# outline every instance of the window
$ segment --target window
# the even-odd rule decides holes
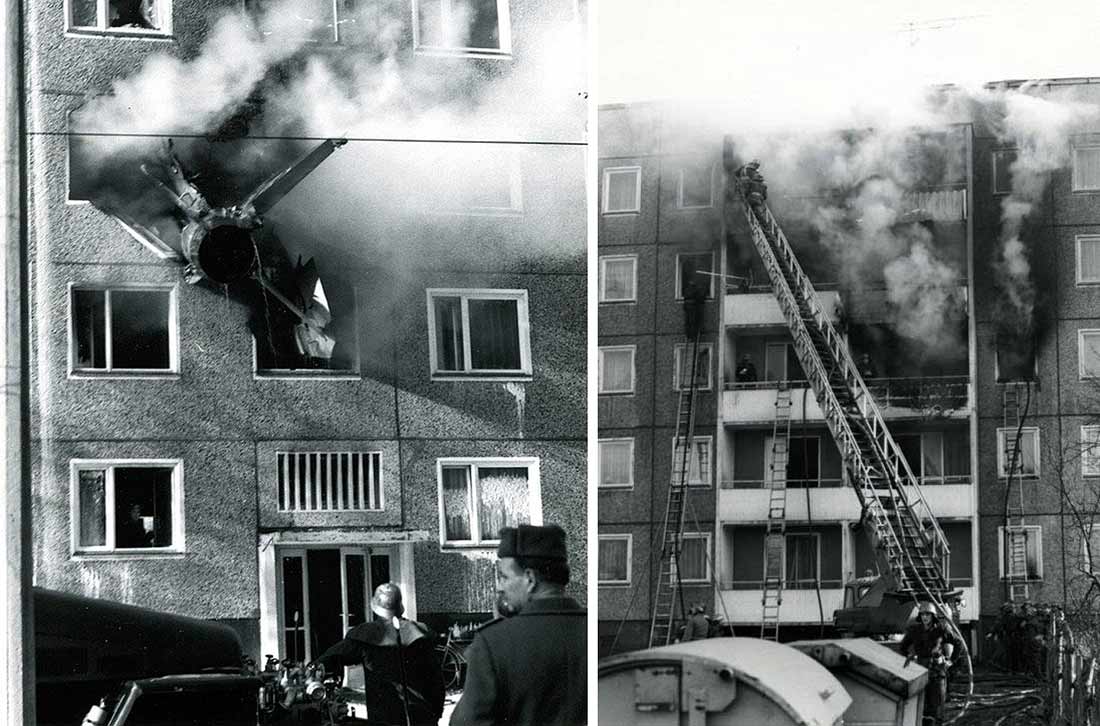
[[[711,274],[713,270],[713,253],[705,253],[677,254],[676,299],[683,299],[685,290],[689,282],[693,282],[706,291],[706,298],[714,298],[714,282],[715,276]]]
[[[1079,330],[1079,374],[1081,379],[1100,378],[1100,330]]]
[[[1100,283],[1100,235],[1079,235],[1075,236],[1076,244],[1076,280],[1078,285]]]
[[[1081,429],[1081,470],[1082,476],[1100,476],[1100,425],[1083,425]]]
[[[635,213],[640,211],[640,177],[641,167],[626,167],[608,168],[604,170],[603,183],[603,213],[607,214],[624,213]]]
[[[817,487],[821,484],[820,465],[820,436],[789,436],[787,443],[787,464],[785,474],[788,487]],[[774,459],[774,439],[770,434],[764,437],[764,467],[765,477],[769,477]],[[770,482],[766,478],[765,486]]]
[[[920,434],[898,434],[893,437],[901,450],[910,469],[921,484],[939,484],[944,482],[944,444],[942,432],[927,432]]]
[[[680,580],[685,583],[700,582],[709,582],[711,578],[709,553],[710,545],[710,535],[701,533],[684,533],[681,542],[681,549],[679,561]]]
[[[598,394],[633,393],[635,384],[634,369],[635,346],[610,346],[598,348]]]
[[[80,554],[131,552],[183,551],[182,464],[177,460],[108,461],[74,460],[71,465],[74,552]]]
[[[359,351],[356,296],[353,288],[331,282],[327,285],[318,277],[310,301],[310,309],[323,309],[329,317],[329,322],[321,327],[304,327],[298,315],[270,296],[264,298],[264,312],[261,323],[253,326],[254,366],[257,376],[270,378],[289,377],[301,378],[320,377],[357,376],[359,372]],[[312,281],[308,275],[298,279],[307,286]]]
[[[632,536],[628,534],[601,534],[598,538],[598,585],[629,585],[631,581],[632,551]]]
[[[381,452],[278,452],[276,454],[279,511],[378,511],[383,510]]]
[[[997,382],[1028,381],[1038,381],[1037,357],[1033,339],[1015,336],[998,334],[996,339],[995,366],[995,378]]]
[[[627,256],[601,256],[599,271],[599,302],[634,302],[636,298],[637,274],[637,258],[633,255]]]
[[[511,54],[511,38],[508,0],[413,0],[413,35],[415,49],[420,52],[470,55],[481,57],[490,57]]]
[[[713,206],[713,174],[712,167],[708,166],[704,168],[684,168],[679,171],[677,204],[680,209],[707,208]]]
[[[679,390],[690,387],[691,382],[688,372],[690,367],[691,345],[679,344],[674,347],[674,359],[673,390]],[[708,344],[700,344],[695,369],[695,383],[699,390],[711,390],[711,362],[712,346]]]
[[[1038,477],[1040,469],[1039,429],[1034,427],[1025,427],[1020,431],[1019,448],[1015,474],[1026,477]],[[1007,477],[1013,447],[1015,443],[1016,429],[1007,430],[1002,428],[997,428],[998,451],[997,456],[999,477]]]
[[[475,216],[516,216],[524,212],[522,161],[520,153],[513,147],[489,144],[459,145],[442,148],[432,147],[412,168],[407,181],[409,185],[407,192],[419,210],[429,214],[455,214]]]
[[[432,375],[439,378],[473,376],[502,377],[531,376],[527,290],[485,290],[429,289],[427,293],[432,369]]]
[[[509,459],[448,459],[438,459],[440,538],[442,545],[486,546],[495,545],[499,540],[499,530],[504,527],[514,527],[521,523],[542,524],[542,517],[538,459],[517,458]]]
[[[599,460],[599,487],[604,488],[633,488],[634,438],[624,438],[622,439],[600,439],[598,452]]]
[[[79,31],[96,31],[116,33],[162,34],[170,34],[171,4],[168,0],[68,0],[68,25],[70,30]]]
[[[1020,526],[1016,527],[998,527],[999,541],[1000,578],[1025,578],[1029,580],[1040,580],[1043,576],[1042,553],[1042,531],[1040,526]]]
[[[137,286],[113,288],[74,286],[70,288],[70,368],[72,372],[82,374],[115,373],[164,373],[177,371],[176,301],[173,289]]]
[[[806,379],[792,343],[786,342],[768,342],[765,348],[765,357],[764,380],[769,382],[792,381],[805,381]]]
[[[785,534],[784,543],[784,588],[789,589],[814,589],[820,578],[820,534],[816,533]]]
[[[1012,190],[1011,166],[1016,162],[1018,154],[1016,149],[993,150],[992,163],[993,194],[1009,194]]]
[[[361,24],[356,16],[355,0],[296,0],[293,19],[297,23],[296,30],[303,33],[308,42],[321,43],[347,42]],[[253,10],[262,33],[266,35],[280,31],[278,19],[270,14],[285,11],[277,0],[246,0],[249,6]]]
[[[1100,190],[1100,146],[1076,147],[1073,153],[1073,191],[1095,191]]]
[[[710,436],[693,436],[691,451],[688,458],[686,483],[690,486],[711,486],[711,461],[712,441]],[[684,452],[682,446],[677,447],[675,438],[673,440],[672,483],[676,485],[680,483],[678,474],[684,460]]]

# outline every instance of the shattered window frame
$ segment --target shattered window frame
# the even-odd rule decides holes
[[[686,359],[690,357],[690,344],[675,344],[673,352],[673,373],[672,390],[677,391],[683,390],[685,384],[690,385],[691,380],[685,380],[684,363]],[[713,380],[713,343],[699,343],[700,363],[705,355],[706,357],[705,378],[702,383],[697,385],[696,389],[700,391],[712,391]],[[697,366],[696,374],[700,371]]]
[[[497,34],[498,48],[473,46],[451,45],[442,42],[436,45],[430,45],[422,42],[423,33],[420,23],[420,8],[423,0],[411,0],[413,48],[415,53],[427,55],[457,56],[475,58],[500,59],[512,59],[512,44],[509,0],[495,0],[497,17]],[[455,6],[461,0],[435,0],[439,5],[441,34],[452,30],[451,21]]]
[[[597,586],[628,586],[632,584],[633,554],[633,548],[632,533],[606,533],[598,535],[597,560]],[[623,577],[611,579],[601,577],[604,566],[601,561],[604,554],[604,542],[625,542]]]
[[[1098,264],[1094,275],[1090,276],[1085,276],[1085,269],[1082,263],[1082,250],[1085,245],[1090,244],[1095,245],[1098,253],[1100,253],[1100,234],[1082,234],[1075,235],[1076,269],[1076,285],[1087,285],[1100,284],[1100,264]],[[1095,257],[1100,261],[1100,254],[1094,254]]]
[[[1100,378],[1100,329],[1080,329],[1078,332],[1078,357],[1079,379],[1083,381],[1088,380],[1092,380]],[[1091,368],[1087,368],[1085,364],[1086,341],[1089,337],[1095,339],[1095,342],[1087,348],[1095,352],[1095,363]]]
[[[598,395],[633,395],[637,384],[636,363],[637,346],[633,345],[623,346],[598,346]],[[604,370],[606,359],[606,353],[630,353],[630,384],[628,388],[620,389],[606,389],[605,384],[606,376]]]
[[[604,255],[599,257],[599,303],[632,303],[637,302],[637,255]],[[607,267],[609,263],[620,263],[629,261],[631,268],[631,286],[628,296],[618,297],[609,297],[607,289]]]
[[[124,36],[163,40],[172,39],[172,0],[151,0],[155,15],[156,27],[151,28],[110,25],[110,6],[117,0],[65,0],[64,7],[65,13],[66,33],[75,35]],[[74,13],[77,2],[88,4],[95,3],[95,25],[78,25]],[[146,18],[152,23],[152,19]]]
[[[597,457],[599,469],[597,487],[603,489],[613,489],[630,490],[634,488],[635,439],[631,437],[617,437],[615,438],[602,438],[598,440],[598,450]],[[605,445],[613,446],[618,445],[626,445],[627,455],[627,468],[629,472],[629,481],[615,482],[606,482],[603,465],[607,458],[604,453]]]
[[[993,149],[991,153],[991,178],[990,182],[992,195],[996,196],[1007,195],[1012,192],[1011,164],[1014,163],[1019,152],[1018,148],[1014,147],[1001,148]],[[1007,188],[1003,188],[998,185],[1000,166],[999,160],[1005,159],[1008,155],[1012,155],[1012,159],[1004,170],[1004,174],[1008,175],[1006,179],[1007,183]]]
[[[1072,164],[1072,192],[1100,192],[1100,144],[1079,144],[1073,147]],[[1093,165],[1093,170],[1096,174],[1096,178],[1090,182],[1083,178],[1084,172],[1083,165],[1078,161],[1082,152],[1088,152],[1096,156]]]
[[[81,459],[70,459],[70,554],[75,559],[85,559],[98,556],[107,556],[113,558],[131,557],[142,558],[181,554],[185,552],[184,477],[183,460],[178,458],[130,459],[126,458],[108,459]],[[121,547],[116,546],[117,524],[115,511],[116,493],[115,473],[120,469],[139,469],[143,468],[171,469],[171,544],[167,546]],[[80,545],[81,534],[82,516],[80,489],[80,473],[90,471],[104,471],[104,501],[103,524],[105,541],[103,545]]]
[[[714,165],[710,165],[704,170],[685,168],[679,168],[677,190],[677,208],[683,210],[709,209],[714,207],[715,189],[715,169]],[[686,174],[691,171],[704,171],[709,183],[707,188],[708,192],[708,198],[706,204],[684,204],[685,179]]]
[[[714,455],[713,437],[709,435],[703,436],[693,436],[690,444],[692,448],[688,463],[688,473],[686,485],[693,488],[709,488],[713,486],[714,470]],[[670,462],[669,480],[675,486],[679,483],[672,480],[680,454],[680,448],[676,446],[677,442],[674,435],[670,441],[672,452],[672,458]],[[706,473],[700,478],[693,478],[694,474],[698,473],[705,463]],[[700,459],[705,459],[701,463]]]
[[[683,558],[684,546],[688,541],[695,542],[702,542],[703,568],[703,573],[697,577],[685,575],[682,563],[680,565],[680,583],[710,583],[713,567],[713,563],[711,555],[711,533],[695,532],[683,532],[681,542],[681,562]],[[672,572],[670,576],[674,583],[677,572]]]
[[[351,286],[350,290],[351,310],[347,313],[333,314],[332,321],[325,329],[335,333],[335,322],[338,317],[343,322],[350,318],[347,327],[351,332],[348,343],[354,354],[351,367],[331,368],[285,368],[261,367],[260,362],[259,341],[253,333],[249,335],[252,347],[252,372],[254,380],[359,380],[362,375],[362,353],[360,343],[360,320],[358,287]],[[340,350],[346,350],[343,345]]]
[[[67,290],[68,322],[68,377],[72,379],[137,378],[162,379],[178,378],[180,371],[178,305],[178,285],[171,284],[139,283],[95,284],[70,282]],[[169,364],[167,368],[122,368],[113,366],[114,349],[111,320],[112,311],[111,292],[130,292],[128,291],[162,292],[168,295],[167,331]],[[104,292],[104,348],[105,364],[103,368],[78,366],[78,339],[75,295],[79,292]]]
[[[1030,445],[1034,459],[1034,471],[1028,471],[1022,468],[1019,474],[1020,478],[1034,479],[1040,477],[1042,472],[1041,461],[1040,428],[1026,426],[1020,429],[1021,434],[1020,445],[1022,451]],[[1006,436],[1015,436],[1016,429],[1007,429],[999,427],[996,429],[997,449],[997,466],[998,478],[1003,479],[1008,478],[1007,467],[1009,463],[1005,459],[1007,441]],[[1023,461],[1019,463],[1023,468]]]
[[[1021,525],[1008,527],[998,526],[998,543],[999,579],[1005,580],[1011,577],[1020,577],[1017,573],[1007,573],[1006,553],[1007,537],[1011,531],[1015,533],[1022,532],[1026,538],[1026,547],[1030,549],[1034,547],[1035,571],[1033,575],[1030,571],[1024,575],[1027,581],[1041,581],[1043,577],[1043,546],[1042,527],[1038,525]]]
[[[441,549],[472,548],[486,548],[498,546],[499,538],[481,537],[480,510],[481,478],[477,473],[482,469],[527,469],[527,524],[543,525],[540,473],[540,459],[536,457],[445,457],[436,459],[439,540]],[[467,497],[470,539],[448,539],[445,502],[444,469],[465,469],[467,473]]]
[[[636,214],[640,212],[641,183],[641,166],[633,165],[631,166],[609,167],[604,168],[601,188],[602,192],[601,211],[603,215]],[[629,207],[611,208],[611,202],[610,189],[612,176],[623,176],[632,175],[634,182],[634,201]]]
[[[532,375],[532,363],[528,293],[526,289],[451,288],[430,288],[426,290],[429,330],[429,349],[432,380],[529,380]],[[472,301],[511,301],[515,303],[517,341],[520,367],[507,369],[473,368],[473,353],[471,335],[472,323],[468,304]],[[458,298],[462,339],[461,368],[452,370],[441,366],[440,357],[442,352],[437,341],[440,321],[436,317],[436,301],[440,298]]]

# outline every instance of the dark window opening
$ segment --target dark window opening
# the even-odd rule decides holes
[[[787,485],[793,487],[817,487],[820,483],[820,464],[819,449],[820,439],[816,437],[792,437],[789,440],[787,474]]]
[[[1037,363],[1035,347],[1033,341],[998,336],[996,351],[997,382],[1030,381],[1037,381]]]
[[[325,281],[324,291],[331,320],[323,326],[306,326],[298,315],[290,311],[273,296],[259,292],[252,307],[253,312],[249,323],[255,339],[257,372],[264,374],[293,372],[298,373],[315,373],[358,374],[360,365],[359,356],[356,301],[352,289]]]
[[[685,291],[689,289],[688,284],[690,282],[706,291],[707,299],[714,297],[714,276],[709,273],[713,273],[713,253],[706,253],[682,254],[678,256],[679,266],[679,284],[678,297],[683,299]]]
[[[115,515],[115,536],[117,548],[171,547],[172,543],[173,518],[172,513],[172,479],[173,469],[169,467],[138,467],[130,468],[116,467],[114,471]]]
[[[993,194],[1006,194],[1012,192],[1012,183],[1011,166],[1016,163],[1018,153],[1015,149],[993,150]]]

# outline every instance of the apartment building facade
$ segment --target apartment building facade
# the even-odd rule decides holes
[[[1065,135],[1066,162],[1044,171],[1043,194],[1021,235],[1032,262],[1031,278],[1047,317],[1033,327],[1035,356],[1010,333],[997,271],[1004,246],[1002,215],[1017,151],[994,108],[976,114],[971,112],[937,128],[911,131],[891,145],[906,183],[892,186],[890,220],[872,244],[854,253],[874,210],[849,214],[876,178],[846,193],[814,187],[811,168],[804,177],[761,157],[771,208],[847,345],[951,547],[949,579],[964,595],[959,617],[967,631],[997,613],[1011,582],[1025,582],[1031,602],[1074,603],[1092,566],[1083,560],[1082,526],[1095,520],[1090,448],[1095,405],[1090,405],[1090,252],[1099,206],[1090,186],[1091,136],[1080,126]],[[720,126],[687,119],[669,107],[642,105],[600,109],[600,336],[601,355],[599,533],[600,653],[645,646],[658,553],[652,546],[663,522],[671,446],[660,446],[676,404],[670,393],[683,315],[675,295],[687,255],[711,255],[716,276],[703,339],[712,345],[708,386],[702,386],[695,435],[709,440],[710,489],[696,494],[709,566],[685,594],[747,635],[760,634],[773,438],[787,437],[787,495],[780,638],[818,637],[843,602],[845,584],[876,570],[873,552],[859,525],[861,510],[836,446],[792,347],[793,339],[752,243],[739,201],[726,194]],[[1091,82],[1076,79],[1023,90],[1032,97],[1094,105]],[[918,264],[898,265],[897,239],[951,271],[898,293],[898,278],[923,280]],[[933,336],[922,333],[903,307],[924,305],[935,296],[941,321]],[[848,248],[833,247],[815,213],[824,208],[839,209],[854,227],[830,231]],[[1004,453],[1020,429],[1020,476],[1009,479]],[[626,353],[634,350],[633,390],[607,388],[606,379],[625,379]],[[775,428],[779,398],[789,400],[789,434]],[[1006,554],[1022,539],[1027,550],[1026,573]],[[837,132],[838,148],[858,148],[860,139]],[[1006,522],[1005,496],[1010,492],[1018,518]],[[755,375],[736,374],[747,354]]]
[[[390,3],[367,19],[341,4],[290,5],[262,17],[274,24],[287,12],[312,29],[292,70],[321,57],[373,59],[381,27],[396,48],[384,70],[464,79],[446,98],[420,87],[409,91],[426,115],[466,98],[454,134],[487,143],[452,145],[349,139],[279,203],[252,237],[263,266],[277,237],[300,277],[320,282],[297,303],[325,308],[329,349],[294,348],[292,308],[248,279],[222,285],[186,282],[184,262],[108,212],[71,119],[91,98],[124,93],[118,82],[167,59],[202,64],[223,15],[269,12],[273,3],[60,1],[37,4],[27,14],[30,219],[34,553],[36,585],[232,624],[250,652],[309,660],[367,616],[370,592],[383,581],[402,585],[408,614],[438,627],[490,618],[495,604],[494,554],[498,529],[517,522],[558,523],[567,531],[575,597],[586,599],[585,247],[582,76],[568,77],[530,115],[552,113],[553,134],[528,137],[509,85],[518,74],[550,73],[557,61],[539,39],[546,26],[583,35],[574,3],[484,2],[462,28],[447,3]],[[264,150],[286,139],[250,140],[245,133],[230,139],[256,162],[230,188],[245,193],[280,168]],[[178,135],[176,150],[208,141],[207,156],[220,154],[219,140],[170,129],[151,129],[155,138]],[[184,164],[200,191],[216,182],[192,152]],[[296,141],[299,156],[322,140]],[[241,36],[262,43],[263,29]],[[135,161],[134,178],[151,175]]]

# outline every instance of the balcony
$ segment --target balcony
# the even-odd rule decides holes
[[[861,509],[855,492],[838,480],[825,480],[819,487],[809,488],[788,487],[786,517],[787,521],[855,521],[860,518]],[[723,480],[719,487],[717,519],[724,523],[751,523],[766,522],[768,518],[770,493],[763,481],[752,482]],[[952,477],[945,479],[923,482],[921,492],[937,518],[968,518],[976,515],[973,490],[968,477]]]
[[[749,328],[766,327],[772,328],[777,327],[787,328],[787,323],[782,313],[776,298],[770,287],[752,286],[742,294],[738,285],[727,286],[727,294],[724,300],[723,318],[727,327],[745,327]],[[835,291],[817,289],[817,295],[824,309],[833,312],[831,318],[834,323],[837,319],[837,313],[841,308],[839,293]]]
[[[821,607],[819,608],[816,589],[784,589],[779,614],[781,623],[792,624],[818,624],[823,613],[826,624],[831,624],[834,612],[843,605],[843,589],[834,581],[823,581],[821,593]],[[762,591],[759,583],[742,583],[722,581],[716,613],[728,619],[731,624],[739,625],[760,623],[762,614]],[[978,619],[978,607],[975,587],[962,587],[964,604],[960,611],[960,620],[971,621]]]

